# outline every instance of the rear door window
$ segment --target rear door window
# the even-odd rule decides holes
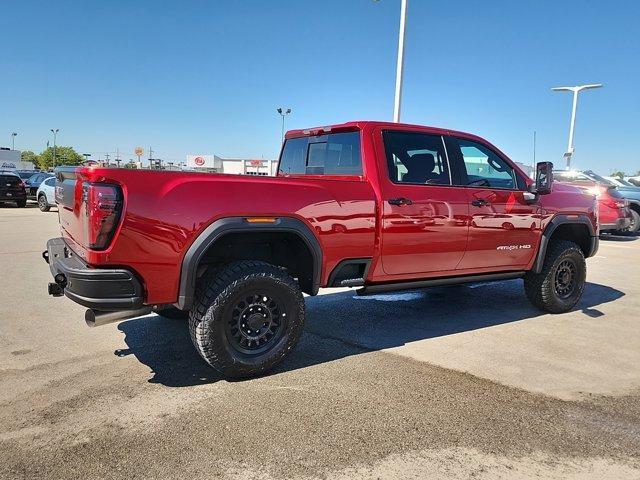
[[[443,185],[451,185],[451,180],[446,153],[442,137],[438,135],[390,130],[383,132],[383,137],[390,180],[395,183]]]
[[[282,151],[279,168],[279,173],[284,174],[349,175],[362,175],[362,169],[360,149],[360,132],[346,132],[317,136],[296,138],[287,140]]]

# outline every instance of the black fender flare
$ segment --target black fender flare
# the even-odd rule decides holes
[[[301,220],[289,217],[277,217],[274,223],[248,223],[245,217],[225,217],[215,221],[203,230],[187,250],[183,258],[179,285],[178,300],[175,305],[180,309],[187,310],[191,308],[194,298],[198,266],[208,248],[225,235],[230,233],[247,232],[287,232],[297,234],[305,243],[313,256],[313,276],[312,295],[316,295],[320,286],[323,256],[320,243],[310,228]]]
[[[547,248],[550,240],[554,232],[560,225],[567,224],[582,224],[587,226],[591,239],[589,252],[584,256],[590,257],[596,254],[598,247],[598,237],[592,223],[587,215],[583,214],[573,215],[567,215],[561,214],[552,218],[542,234],[540,244],[532,270],[536,273],[540,273],[543,267]]]

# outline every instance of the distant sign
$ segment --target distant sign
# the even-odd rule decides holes
[[[187,155],[187,167],[198,168],[218,169],[222,168],[222,160],[214,155]]]
[[[263,162],[260,160],[251,160],[250,163],[251,166],[254,167],[258,167],[262,166]]]
[[[144,155],[144,149],[141,147],[136,147],[134,151],[135,155],[139,157],[143,155]]]

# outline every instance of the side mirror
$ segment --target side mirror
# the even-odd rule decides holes
[[[536,166],[535,186],[534,193],[539,195],[543,195],[551,193],[552,189],[553,181],[553,162],[539,162]]]

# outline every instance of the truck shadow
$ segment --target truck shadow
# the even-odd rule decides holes
[[[279,373],[306,367],[365,352],[400,346],[411,342],[485,328],[502,324],[534,319],[544,314],[530,305],[523,292],[520,279],[484,284],[443,287],[381,295],[358,297],[355,290],[306,298],[307,322],[304,335],[298,347],[274,372]],[[149,381],[171,387],[181,387],[215,382],[223,378],[201,359],[191,344],[187,321],[166,319],[156,315],[121,322],[118,327],[124,334],[128,349],[118,350],[114,354],[121,356],[132,354],[152,370],[153,376]],[[596,306],[620,299],[625,293],[607,286],[587,282],[583,297],[575,309],[590,317],[600,317],[604,315]]]

